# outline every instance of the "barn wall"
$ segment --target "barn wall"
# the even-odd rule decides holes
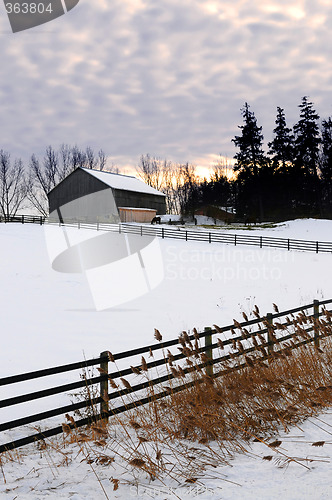
[[[81,169],[77,169],[66,178],[48,194],[50,216],[57,216],[56,210],[60,208],[63,220],[67,220],[72,219],[90,222],[119,222],[119,218],[117,207],[126,207],[147,208],[156,210],[158,214],[162,214],[166,213],[166,208],[165,197],[152,194],[121,190],[116,190],[111,188],[93,176]]]
[[[67,221],[71,219],[79,220],[89,222],[118,222],[119,218],[113,195],[112,189],[94,177],[79,169],[73,172],[66,178],[48,194],[50,217],[57,216],[56,210],[60,208],[62,219]]]
[[[119,190],[113,190],[115,200],[118,207],[127,207],[146,208],[155,209],[157,212],[157,214],[166,214],[166,205],[165,198],[166,197],[152,194],[140,193],[131,191]]]
[[[52,212],[59,207],[68,203],[76,199],[92,193],[106,189],[108,186],[102,183],[94,177],[88,174],[81,169],[77,169],[67,177],[48,194],[50,212]]]

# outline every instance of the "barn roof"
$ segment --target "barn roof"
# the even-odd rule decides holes
[[[133,176],[130,176],[103,171],[101,171],[80,167],[82,170],[96,178],[100,181],[114,189],[137,192],[162,196],[166,196],[164,194],[152,187],[146,184],[142,181]]]

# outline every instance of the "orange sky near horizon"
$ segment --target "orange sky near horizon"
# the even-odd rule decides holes
[[[208,181],[214,170],[214,166],[220,162],[221,162],[228,166],[228,170],[227,175],[230,179],[234,177],[234,173],[232,169],[234,165],[235,161],[233,158],[229,158],[221,155],[210,154],[205,157],[201,158],[197,158],[197,160],[188,162],[196,167],[196,173],[202,181],[205,177]],[[126,175],[130,175],[137,176],[137,170],[136,166],[130,165],[117,165],[115,160],[114,165],[119,167],[119,172]],[[177,162],[173,162],[176,164]]]

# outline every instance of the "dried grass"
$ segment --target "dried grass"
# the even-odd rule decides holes
[[[75,428],[74,418],[66,414],[63,438],[56,445],[66,464],[71,458],[64,450],[69,446],[75,446],[84,461],[89,463],[98,481],[96,466],[113,468],[115,462],[123,470],[123,478],[129,472],[134,483],[144,478],[150,481],[158,480],[162,485],[166,479],[176,484],[193,483],[207,470],[227,463],[235,453],[247,451],[250,441],[260,441],[278,456],[277,467],[284,467],[293,462],[307,468],[304,460],[289,457],[279,449],[282,441],[275,437],[281,429],[287,432],[291,426],[298,425],[309,416],[313,416],[332,405],[332,333],[332,315],[327,310],[319,320],[308,317],[304,311],[283,323],[277,322],[272,326],[264,320],[256,332],[245,329],[234,319],[231,344],[223,330],[215,325],[219,337],[217,341],[219,354],[224,360],[213,368],[220,376],[212,375],[207,354],[201,351],[199,335],[193,329],[194,341],[183,331],[179,338],[179,350],[185,358],[176,364],[170,350],[163,353],[169,378],[167,383],[156,388],[152,382],[153,376],[146,360],[143,356],[139,367],[132,367],[132,377],[148,382],[145,396],[149,396],[149,403],[143,406],[135,403],[135,394],[131,392],[133,383],[122,377],[120,379],[125,390],[119,388],[113,380],[108,380],[113,391],[121,390],[120,403],[131,407],[129,411],[111,417],[109,423],[97,421],[83,430]],[[295,349],[295,342],[306,342],[315,328],[323,338],[319,347],[312,342]],[[127,479],[111,477],[114,490]],[[96,396],[88,386],[82,397],[92,400]],[[87,411],[92,419],[99,413],[92,405]],[[265,338],[267,329],[274,343],[273,350]],[[165,390],[168,395],[160,400],[155,396]],[[160,342],[163,336],[155,329],[155,339]],[[315,441],[312,446],[321,447],[326,441]],[[187,384],[186,388],[177,393],[177,386]],[[0,461],[0,470],[4,479],[3,461]],[[271,453],[262,460],[273,460]],[[254,317],[260,313],[255,305]],[[281,339],[286,335],[290,336],[286,342]],[[55,445],[47,441],[47,447]],[[99,480],[106,498],[107,494]]]

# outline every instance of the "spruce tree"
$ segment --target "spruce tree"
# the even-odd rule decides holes
[[[323,120],[322,125],[322,143],[320,165],[322,186],[323,188],[323,193],[324,207],[327,211],[327,216],[332,216],[332,120],[330,116],[327,120]]]
[[[302,199],[300,201],[307,214],[315,214],[321,210],[320,189],[318,172],[319,166],[319,159],[320,133],[318,124],[319,116],[313,107],[313,103],[308,100],[308,96],[303,96],[302,102],[299,106],[300,110],[300,120],[294,125],[295,145],[295,166],[299,180],[303,177]]]
[[[303,96],[302,102],[299,106],[300,110],[300,119],[294,126],[296,157],[297,162],[303,167],[307,175],[317,175],[319,151],[319,146],[321,141],[319,128],[318,124],[319,116],[313,108],[313,103],[308,100],[308,96]]]
[[[274,137],[272,141],[268,143],[269,149],[268,154],[271,158],[272,180],[271,191],[270,195],[271,211],[275,216],[281,218],[288,217],[292,214],[293,206],[294,192],[296,188],[296,183],[293,175],[294,147],[294,136],[291,129],[287,127],[284,109],[277,106],[276,126],[273,131]]]
[[[330,116],[327,120],[322,120],[322,142],[321,165],[321,170],[323,181],[332,183],[332,120]]]
[[[237,182],[238,192],[238,212],[246,218],[251,218],[256,219],[258,216],[262,221],[264,216],[262,190],[259,173],[262,167],[267,164],[267,160],[264,154],[262,147],[263,140],[262,127],[257,126],[257,121],[254,113],[250,111],[247,101],[241,111],[244,123],[244,125],[239,126],[242,132],[241,136],[236,136],[232,141],[240,149],[234,156],[236,162],[234,167],[234,171],[238,172]]]
[[[253,112],[249,110],[249,106],[246,102],[241,111],[243,117],[244,125],[238,127],[242,130],[242,136],[236,136],[232,140],[239,149],[239,152],[234,155],[236,162],[233,170],[236,171],[257,177],[258,175],[259,168],[267,162],[263,152],[262,147],[263,140],[262,127],[258,127],[256,118]]]
[[[280,107],[277,107],[276,127],[273,131],[274,135],[274,139],[268,143],[269,148],[268,155],[270,155],[273,164],[276,169],[281,169],[285,173],[293,161],[294,157],[294,136],[291,129],[287,127],[284,109]]]

